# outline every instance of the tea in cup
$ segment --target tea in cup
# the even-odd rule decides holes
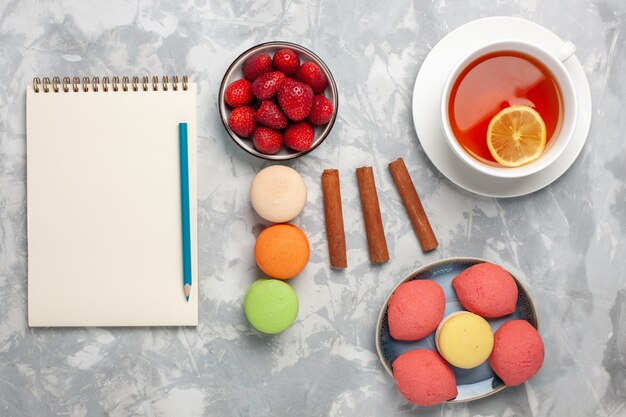
[[[574,54],[576,48],[569,42],[565,42],[559,50],[553,52],[529,43],[515,40],[494,42],[473,51],[458,63],[450,73],[443,90],[441,104],[441,118],[446,139],[452,150],[468,165],[478,171],[491,176],[509,178],[526,176],[538,172],[553,163],[568,145],[574,130],[577,114],[577,103],[573,82],[563,62]]]

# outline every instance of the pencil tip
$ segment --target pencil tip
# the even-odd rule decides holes
[[[186,300],[188,303],[189,299],[189,295],[186,296]]]

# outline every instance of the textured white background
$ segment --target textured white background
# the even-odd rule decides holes
[[[625,95],[626,51],[624,47],[626,4],[620,0],[384,1],[213,1],[0,1],[0,415],[5,416],[358,416],[409,415],[459,416],[626,416],[626,198]],[[34,76],[185,74],[199,83],[199,222],[201,325],[196,328],[30,330],[26,325],[25,88]],[[419,147],[410,116],[411,91],[419,66],[434,44],[451,29],[473,19],[493,15],[512,15],[536,21],[575,43],[592,87],[593,123],[589,141],[574,166],[552,186],[526,197],[509,200],[482,198],[457,188],[436,171]],[[238,53],[262,41],[283,39],[299,43],[318,53],[333,71],[341,94],[338,122],[324,145],[291,165],[302,173],[309,188],[309,203],[296,222],[308,233],[312,247],[311,263],[293,282],[302,304],[297,323],[285,333],[272,337],[259,335],[248,327],[240,305],[247,286],[261,275],[252,258],[253,241],[264,225],[251,211],[247,195],[250,179],[267,164],[242,152],[227,138],[218,115],[216,99],[222,74]],[[537,303],[547,356],[541,372],[528,383],[477,402],[420,409],[407,405],[377,360],[374,345],[374,326],[380,305],[395,283],[420,265],[440,258],[462,255],[484,257],[513,270],[528,286]],[[325,167],[340,168],[350,266],[345,272],[329,271],[319,177]],[[391,257],[389,264],[373,267],[369,264],[354,171],[360,165],[374,165]],[[442,245],[429,255],[422,254],[385,165],[403,155]]]

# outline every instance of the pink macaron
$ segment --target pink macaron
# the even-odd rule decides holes
[[[453,279],[452,285],[463,307],[469,311],[487,318],[495,318],[510,314],[515,311],[518,297],[518,289],[515,280],[504,268],[491,263],[481,263],[470,267]]]
[[[541,337],[538,332],[531,324],[524,320],[510,320],[503,324],[496,332],[494,336],[494,346],[488,360],[492,369],[503,381],[508,386],[520,385],[538,372],[542,365],[544,358],[544,346]]]
[[[415,405],[427,406],[437,404],[455,398],[458,392],[454,373],[449,364],[434,351],[419,349],[406,352],[399,356],[393,363],[393,375],[399,390],[406,399]]]
[[[413,280],[404,283],[397,287],[389,300],[387,313],[389,329],[391,337],[397,340],[413,341],[421,339],[427,336],[435,330],[443,317],[445,305],[445,295],[441,286],[431,280]]]

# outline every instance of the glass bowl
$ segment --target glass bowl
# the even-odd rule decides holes
[[[319,146],[328,136],[334,124],[338,108],[338,96],[336,84],[331,72],[322,60],[311,51],[297,44],[281,41],[275,41],[260,44],[249,49],[238,56],[228,68],[222,80],[219,92],[219,109],[221,118],[225,128],[231,138],[240,148],[253,155],[267,160],[278,161],[288,160],[300,157],[310,152]],[[262,153],[255,149],[251,138],[244,138],[239,136],[229,127],[228,120],[232,109],[225,102],[224,97],[227,86],[239,79],[243,78],[242,67],[245,60],[250,56],[259,52],[263,52],[273,57],[274,53],[282,48],[290,48],[298,54],[302,63],[312,61],[318,64],[328,80],[328,86],[323,94],[333,103],[334,111],[333,116],[327,124],[320,126],[314,126],[315,136],[311,148],[304,151],[295,151],[285,147],[276,154],[271,155]]]

